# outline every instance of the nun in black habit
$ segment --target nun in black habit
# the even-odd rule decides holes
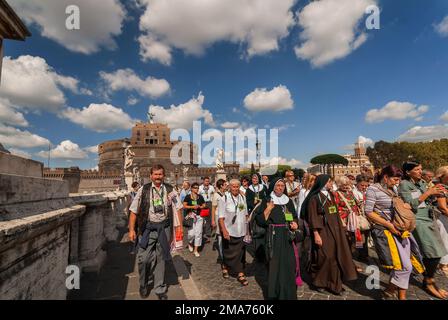
[[[268,191],[266,187],[262,182],[261,176],[257,173],[254,173],[251,178],[252,184],[247,188],[246,193],[246,201],[249,215],[251,214],[255,207],[268,197]],[[251,220],[250,227],[252,230],[252,243],[248,249],[251,254],[256,258],[257,262],[264,263],[266,262],[265,249],[265,239],[264,235],[254,232],[255,226],[255,216]]]
[[[305,220],[309,226],[311,237],[311,259],[308,270],[312,278],[312,284],[320,290],[325,289],[334,294],[338,295],[343,291],[342,280],[355,280],[357,277],[356,268],[353,262],[350,248],[346,239],[345,233],[331,189],[331,177],[328,175],[319,175],[316,180],[314,185],[304,202],[301,209],[301,218]]]
[[[250,214],[257,204],[259,203],[267,197],[268,193],[268,191],[266,187],[262,184],[262,180],[260,175],[258,173],[254,173],[252,176],[251,180],[251,184],[246,191],[246,198],[247,206],[249,214]]]
[[[298,228],[298,217],[293,203],[284,192],[285,190],[285,182],[280,178],[276,178],[270,185],[268,198],[262,201],[261,205],[257,208],[256,223],[260,226],[266,228],[266,254],[268,261],[268,284],[267,299],[297,300],[297,285],[302,285],[302,281],[300,277],[298,250],[295,241],[295,232]]]

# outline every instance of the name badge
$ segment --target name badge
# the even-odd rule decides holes
[[[285,218],[286,222],[291,222],[293,221],[293,217],[292,213],[291,213],[287,211],[285,213]]]
[[[336,206],[332,205],[334,206],[330,206],[329,209],[329,213],[332,214],[333,214],[337,213],[337,209]]]
[[[192,200],[192,204],[193,206],[197,205],[197,201],[196,200]]]
[[[153,201],[153,205],[156,206],[161,206],[162,204],[162,200],[160,199],[156,199]]]

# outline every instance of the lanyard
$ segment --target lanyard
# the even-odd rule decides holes
[[[319,201],[321,205],[322,208],[324,208],[326,203],[327,203],[328,199],[328,197],[325,197],[325,200],[322,204],[321,194],[319,193],[318,195]]]
[[[238,194],[237,199],[236,203],[234,197],[231,193],[230,196],[231,194],[231,198],[235,206],[235,214],[237,214],[239,202],[239,196]]]
[[[154,190],[160,198],[160,199],[162,203],[162,207],[164,204],[164,189],[162,184],[161,189],[161,193],[159,193],[159,191],[154,187],[152,187],[153,191],[151,193],[152,201],[154,204]]]

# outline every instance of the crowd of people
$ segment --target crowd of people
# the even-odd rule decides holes
[[[164,183],[164,168],[158,164],[151,169],[151,182],[142,187],[134,184],[130,199],[129,238],[136,243],[141,296],[146,297],[152,287],[160,299],[166,299],[166,285],[163,280],[166,261],[170,259],[170,251],[186,247],[197,259],[201,259],[201,248],[209,243],[215,247],[223,278],[234,278],[243,286],[249,285],[245,270],[247,252],[254,256],[255,261],[266,268],[268,281],[267,299],[297,299],[297,286],[302,286],[302,273],[307,273],[311,279],[310,287],[319,292],[327,291],[336,295],[344,294],[344,284],[357,279],[364,270],[361,263],[369,265],[376,264],[390,274],[389,284],[382,292],[384,298],[405,300],[412,273],[423,275],[422,288],[435,298],[448,299],[448,293],[435,280],[436,272],[448,277],[448,166],[441,167],[435,173],[423,169],[421,163],[408,161],[400,168],[390,165],[377,172],[376,177],[365,175],[332,177],[326,174],[306,174],[299,180],[290,169],[283,177],[270,178],[256,173],[240,179],[217,180],[213,187],[209,177],[204,178],[202,184],[185,182],[180,189]],[[369,249],[376,252],[377,258],[369,257]],[[187,243],[182,242],[185,231]]]

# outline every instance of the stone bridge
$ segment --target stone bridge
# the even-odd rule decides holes
[[[126,226],[126,194],[122,192],[113,192],[89,194],[69,194],[68,182],[44,179],[42,175],[42,163],[3,153],[0,153],[0,299],[66,299],[69,292],[66,287],[67,266],[76,265],[82,273],[89,272],[98,272],[103,266],[106,260],[106,242],[119,240],[119,228]]]

